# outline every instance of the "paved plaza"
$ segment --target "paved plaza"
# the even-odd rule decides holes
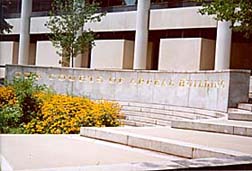
[[[168,162],[171,160],[182,159],[179,157],[173,156],[129,147],[125,146],[82,137],[78,135],[0,135],[1,143],[1,147],[0,149],[3,162],[5,168],[9,168],[9,170],[30,170],[43,169],[47,170],[51,168],[57,168],[61,170],[65,168],[70,168],[75,169],[79,167],[99,165],[138,162],[145,162],[164,161]]]

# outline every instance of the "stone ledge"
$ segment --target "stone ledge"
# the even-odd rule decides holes
[[[252,112],[252,104],[248,103],[239,103],[238,106],[239,110],[240,109],[246,110]]]
[[[243,136],[247,136],[252,137],[252,124],[251,122],[251,126],[242,125],[242,121],[240,121],[239,125],[234,124],[231,122],[230,124],[228,120],[223,120],[223,122],[221,122],[215,123],[213,119],[212,121],[172,121],[171,126],[173,128],[183,129],[194,130],[210,132],[222,133],[227,134],[238,135]]]
[[[251,112],[244,110],[239,109],[235,109],[233,110],[229,110],[228,115],[228,119],[231,120],[247,121],[252,121],[252,112]]]
[[[122,144],[134,147],[155,151],[170,154],[187,158],[194,158],[217,157],[225,157],[242,156],[247,154],[239,152],[224,149],[207,147],[202,145],[198,145],[170,139],[158,138],[157,137],[145,136],[137,134],[122,132],[123,131],[112,130],[108,128],[88,128],[82,127],[79,135],[83,136],[96,139],[108,141]]]

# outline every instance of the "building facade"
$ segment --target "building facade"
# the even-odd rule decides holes
[[[135,69],[150,70],[173,71],[188,71],[211,70],[234,69],[252,69],[252,38],[248,39],[244,38],[242,33],[233,32],[229,27],[229,22],[217,22],[210,16],[203,16],[197,12],[201,8],[201,4],[187,0],[138,0],[138,2],[131,0],[100,0],[101,8],[102,11],[107,11],[107,15],[103,17],[101,23],[89,23],[84,26],[84,29],[92,29],[97,35],[95,42],[96,46],[92,48],[89,52],[79,56],[75,59],[74,66],[79,67],[103,69]],[[52,0],[3,0],[5,7],[5,17],[9,23],[13,26],[12,32],[1,36],[0,41],[0,65],[11,64],[18,64],[61,67],[61,57],[57,55],[56,51],[49,39],[50,31],[46,28],[45,24],[48,19],[48,13],[50,10]],[[1,77],[5,73],[1,71]]]

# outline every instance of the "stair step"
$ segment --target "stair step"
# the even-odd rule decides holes
[[[238,121],[226,120],[217,119],[213,120],[195,121],[172,121],[171,125],[172,127],[173,128],[184,129],[202,131],[211,132],[228,134],[252,137],[252,122]]]
[[[213,118],[217,118],[216,114],[217,115],[220,116],[216,113],[215,115],[211,110],[211,115],[209,111],[209,116],[208,113],[197,113],[181,111],[173,111],[161,109],[145,108],[141,108],[133,106],[123,106],[122,108],[122,112],[128,113],[131,112],[135,114],[133,115],[142,115],[142,114],[149,117],[158,118],[170,117],[174,117],[188,119],[204,119]]]
[[[140,127],[153,127],[158,126],[153,124],[137,121],[124,119],[125,120],[121,120],[122,123],[127,126]]]
[[[248,103],[239,103],[238,106],[239,109],[247,110],[251,112],[252,112],[252,104]]]
[[[170,154],[187,158],[195,158],[218,157],[229,157],[249,155],[246,153],[215,147],[211,147],[204,145],[199,144],[197,140],[195,143],[186,142],[187,137],[191,135],[200,139],[206,138],[203,136],[199,136],[195,135],[194,131],[184,134],[183,135],[182,140],[183,141],[171,138],[159,137],[148,135],[142,134],[151,131],[165,133],[170,134],[168,133],[176,134],[177,130],[165,127],[161,128],[157,127],[153,128],[125,128],[121,127],[117,128],[92,128],[82,127],[80,133],[81,136],[102,140],[117,143],[123,144],[128,146],[150,150],[167,154]],[[127,129],[134,129],[128,133]],[[215,138],[215,135],[210,137]]]
[[[150,124],[162,126],[166,126],[171,124],[171,120],[169,120],[155,119],[151,118],[138,116],[134,116],[126,115],[125,118],[126,116],[126,120],[141,122]]]
[[[234,109],[229,109],[228,115],[228,119],[230,120],[234,120],[247,121],[252,121],[252,112],[246,111],[248,110]]]
[[[164,114],[154,113],[143,112],[129,111],[122,110],[122,113],[126,116],[136,116],[150,118],[160,120],[168,120],[166,121],[175,120],[191,119],[196,119],[193,117],[183,117],[171,115]]]
[[[120,105],[121,103],[122,109],[123,110],[128,111],[132,111],[145,112],[152,113],[165,114],[177,116],[186,117],[195,117],[195,115],[198,116],[209,117],[214,118],[226,116],[226,113],[214,111],[207,110],[194,108],[184,107],[177,106],[173,106],[157,104],[138,103],[131,103],[133,102],[127,103],[123,102],[119,102]]]

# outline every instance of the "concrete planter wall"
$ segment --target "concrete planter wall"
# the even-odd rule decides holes
[[[60,68],[28,66],[7,65],[6,70],[6,76],[9,81],[15,76],[26,75],[31,72],[35,73],[39,76],[38,81],[42,84],[46,84],[52,87],[59,93],[71,93],[77,95],[87,96],[93,99],[101,99],[125,101],[147,103],[162,104],[197,108],[227,112],[228,107],[235,107],[240,102],[248,102],[249,82],[250,72],[245,70],[229,70],[214,72],[216,71],[184,72],[171,72],[149,71],[115,70],[103,70],[81,69]]]

